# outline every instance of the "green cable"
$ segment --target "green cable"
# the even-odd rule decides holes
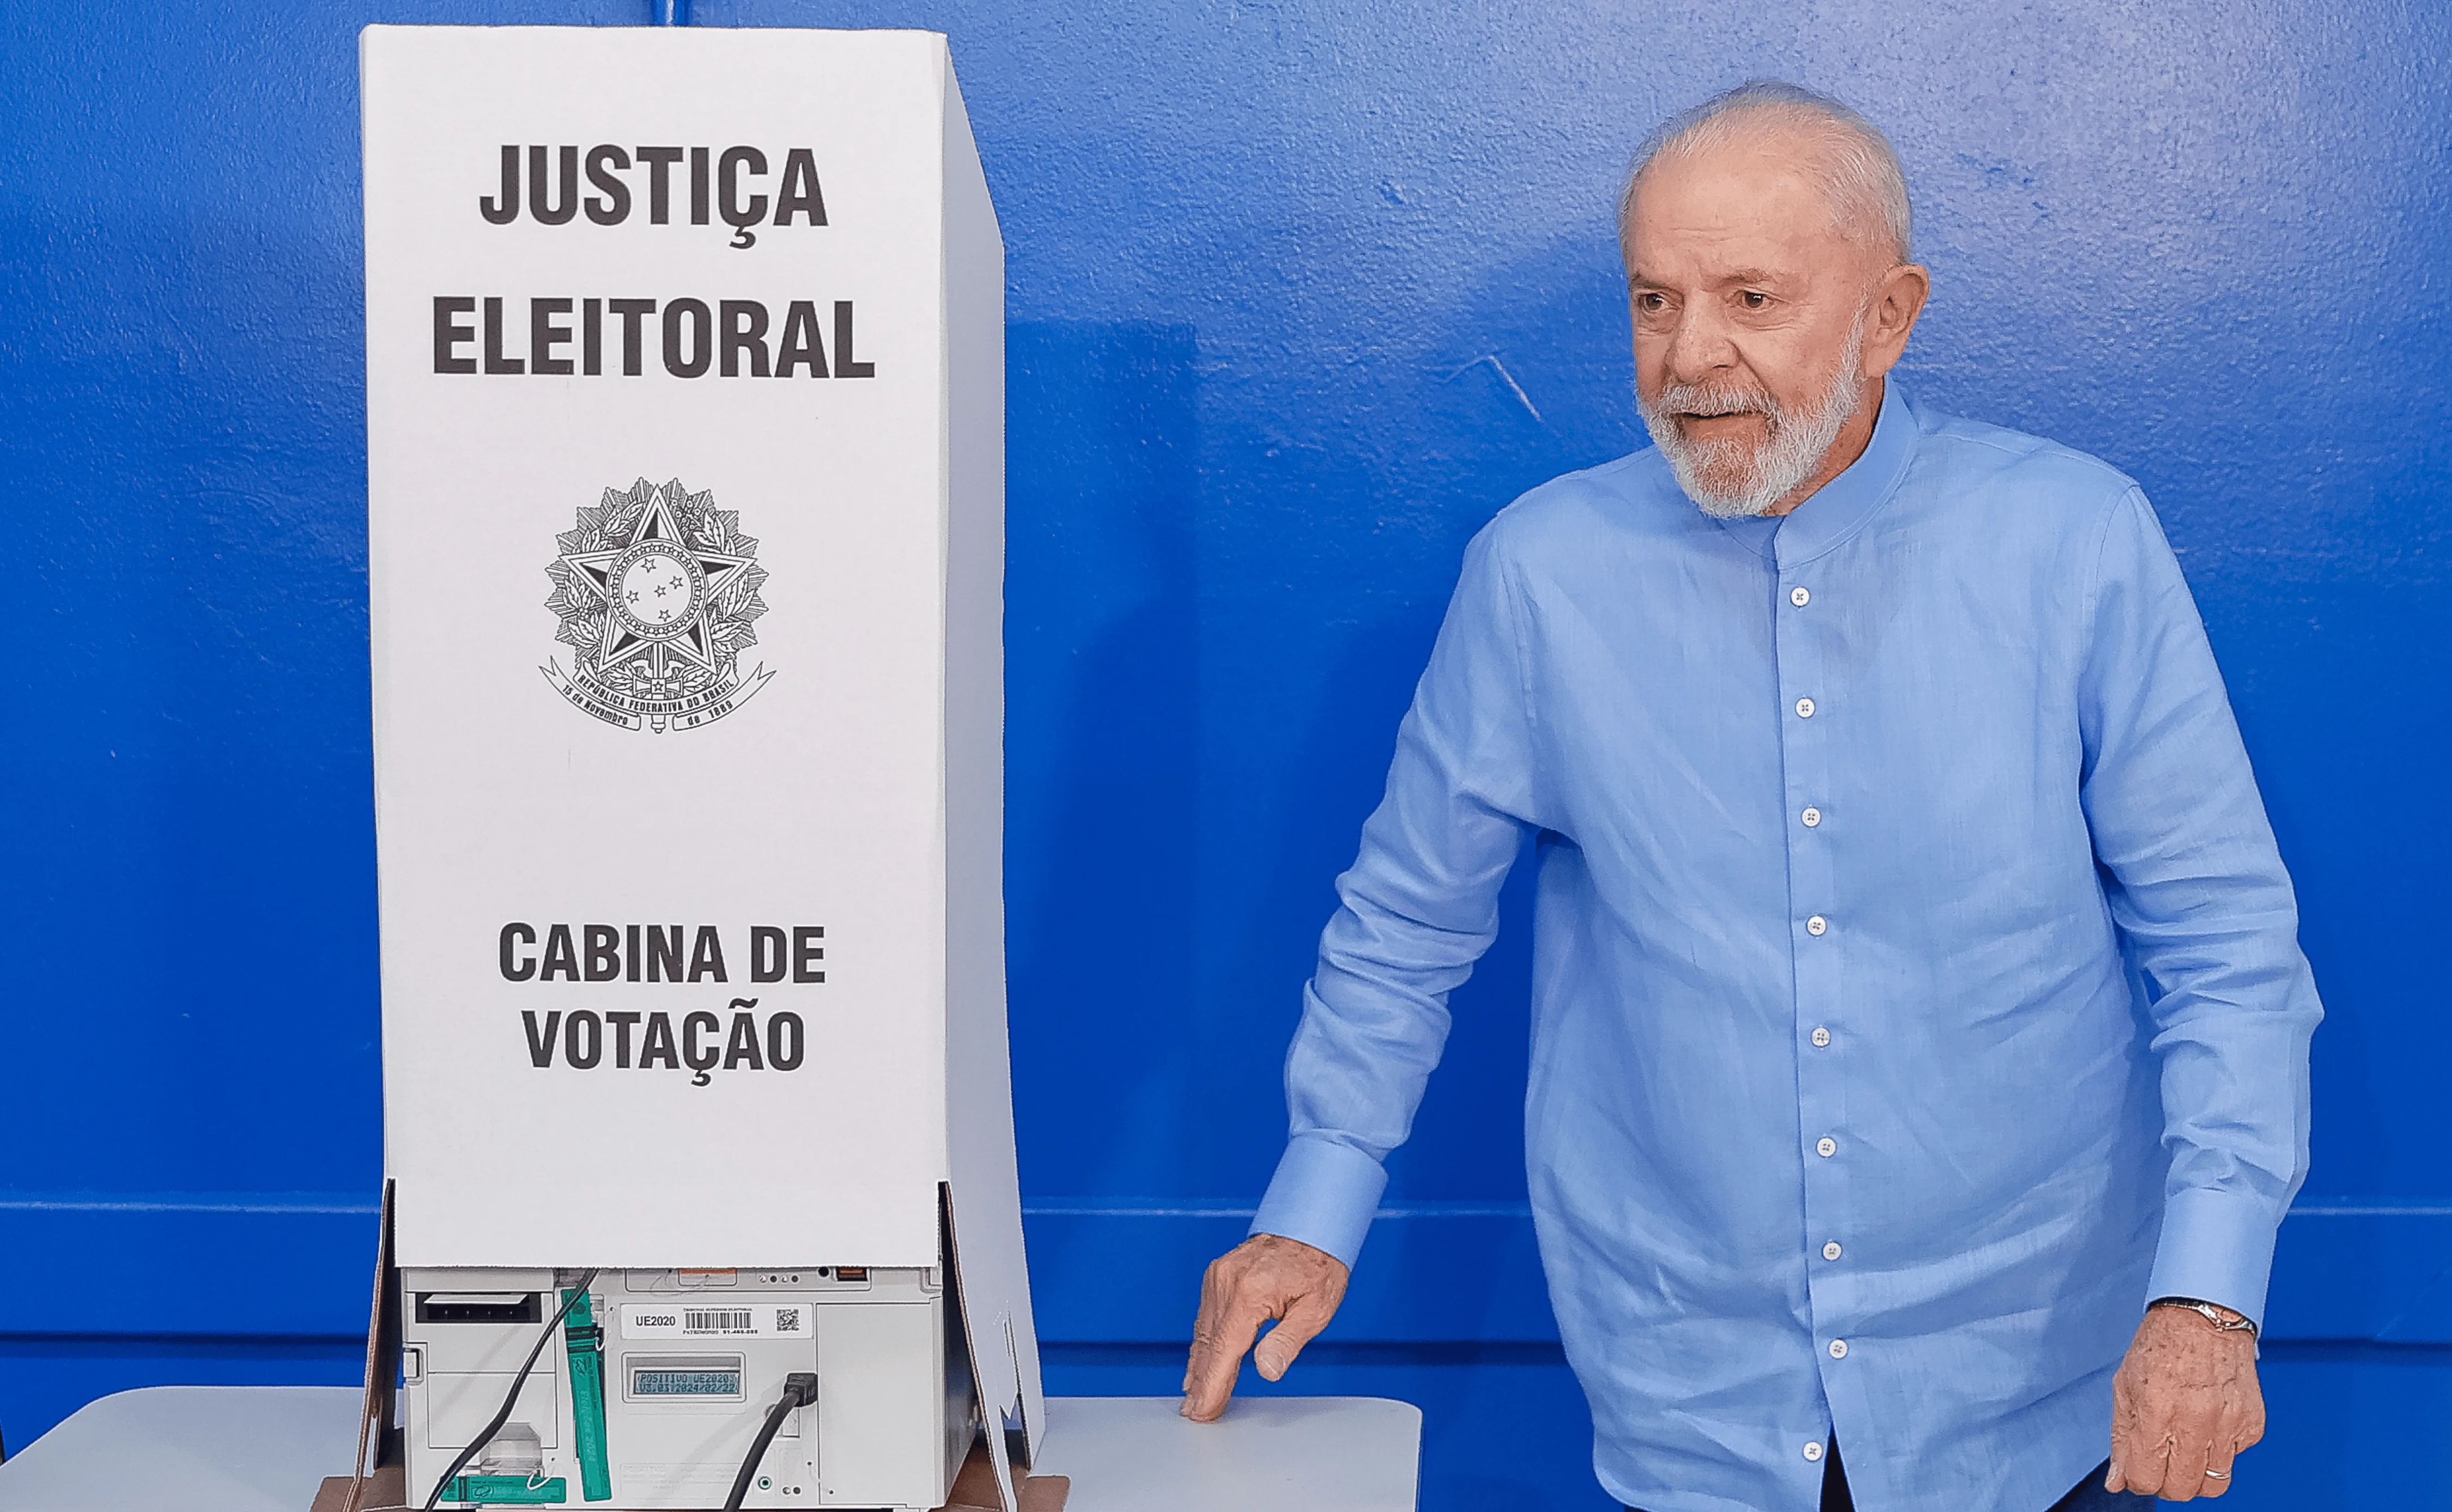
[[[424,1512],[432,1512],[448,1490],[460,1491],[451,1500],[467,1502],[469,1487],[461,1474],[506,1424],[520,1394],[556,1328],[601,1272],[591,1267],[582,1275],[576,1293],[565,1291],[562,1307],[545,1325],[511,1384],[495,1414],[448,1464],[423,1504]]]
[[[564,1292],[567,1307],[565,1331],[575,1438],[584,1502],[606,1502],[611,1496],[607,1464],[603,1371],[603,1329],[593,1324],[591,1300],[583,1289],[575,1294]]]

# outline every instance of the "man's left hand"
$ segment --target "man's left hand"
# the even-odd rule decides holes
[[[2266,1417],[2256,1372],[2254,1335],[2244,1330],[2224,1330],[2194,1310],[2169,1306],[2148,1308],[2116,1374],[2107,1489],[2153,1495],[2173,1502],[2223,1495],[2229,1487],[2234,1456],[2262,1439]]]

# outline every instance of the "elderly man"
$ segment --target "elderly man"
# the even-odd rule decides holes
[[[1562,1339],[1593,1409],[1598,1477],[1618,1500],[1651,1512],[1832,1507],[2018,1512],[2221,1494],[2264,1424],[2254,1348],[2277,1226],[2306,1168],[2307,1044],[2322,1009],[2296,938],[2295,904],[2189,590],[2139,486],[2104,462],[2038,439],[1923,409],[1888,383],[1927,297],[1898,159],[1878,130],[1840,104],[1786,85],[1750,84],[1668,125],[1637,160],[1621,210],[1640,410],[1655,447],[1540,486],[1477,535],[1325,941],[1286,1070],[1293,1135],[1246,1243],[1210,1267],[1186,1381],[1186,1415],[1217,1416],[1247,1347],[1273,1380],[1330,1318],[1444,1038],[1448,998],[1493,938],[1499,885],[1529,836],[1539,861],[1527,1140],[1532,1205]]]

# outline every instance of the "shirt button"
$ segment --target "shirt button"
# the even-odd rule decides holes
[[[1849,1350],[1846,1341],[1834,1338],[1828,1346],[1828,1352],[1832,1359],[1844,1359]]]
[[[1817,1462],[1823,1457],[1824,1445],[1818,1442],[1809,1442],[1802,1447],[1803,1458],[1809,1462]]]
[[[1842,1246],[1837,1241],[1829,1241],[1825,1244],[1822,1249],[1823,1257],[1828,1261],[1837,1261],[1843,1253]]]
[[[1813,1045],[1818,1048],[1828,1047],[1831,1041],[1831,1032],[1825,1027],[1816,1027],[1811,1032],[1810,1038]]]
[[[1826,1136],[1819,1140],[1815,1148],[1818,1153],[1823,1157],[1828,1158],[1835,1155],[1837,1147],[1834,1139]]]
[[[1809,602],[1810,595],[1808,589],[1801,585],[1792,588],[1790,597],[1791,602],[1794,606],[1802,608]]]
[[[1814,701],[1809,697],[1800,697],[1795,704],[1795,711],[1798,717],[1804,718],[1810,718],[1815,711]]]
[[[1808,807],[1802,811],[1801,819],[1803,824],[1809,828],[1818,826],[1821,821],[1822,816],[1817,807]]]
[[[1806,924],[1809,935],[1820,936],[1826,933],[1828,927],[1827,920],[1822,916],[1817,914],[1809,917]]]

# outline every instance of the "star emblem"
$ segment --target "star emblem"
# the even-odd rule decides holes
[[[754,561],[758,542],[739,533],[737,513],[714,509],[712,492],[690,493],[676,480],[657,488],[642,478],[626,492],[606,489],[599,505],[578,511],[577,528],[557,538],[561,553],[547,570],[556,589],[545,604],[561,620],[556,638],[573,647],[577,687],[625,709],[652,717],[706,706],[737,678],[736,653],[757,640],[753,623],[766,609],[757,591],[768,574]]]

